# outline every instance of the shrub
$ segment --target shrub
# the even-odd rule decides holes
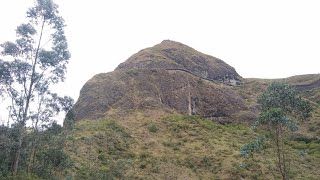
[[[158,126],[156,124],[152,123],[150,124],[149,124],[147,128],[148,128],[149,132],[150,132],[154,133],[158,131]]]

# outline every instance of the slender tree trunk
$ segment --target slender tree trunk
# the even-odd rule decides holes
[[[35,153],[35,149],[36,149],[35,147],[36,141],[35,139],[32,143],[30,155],[29,161],[27,167],[27,173],[32,173],[34,161]]]
[[[27,96],[26,97],[25,110],[24,108],[22,119],[20,123],[18,141],[18,145],[13,164],[13,168],[12,173],[14,176],[17,174],[18,167],[20,159],[20,156],[22,148],[22,142],[25,135],[25,129],[24,129],[26,124],[29,108],[31,96],[32,96],[33,87],[36,80],[35,74],[36,70],[37,59],[39,54],[40,46],[43,33],[44,26],[45,22],[45,19],[43,18],[39,40],[38,45],[36,51],[35,58],[33,63],[32,72],[30,80],[30,85],[27,92],[28,92]]]
[[[24,125],[20,124],[22,125],[19,125],[19,133],[18,144],[17,149],[15,153],[15,156],[12,168],[12,175],[14,175],[14,177],[17,173],[19,163],[20,159],[21,152],[22,148],[22,143],[24,136],[25,132]]]
[[[32,143],[30,156],[28,165],[27,170],[28,173],[32,173],[34,164],[37,151],[38,146],[37,143],[39,142],[38,139],[39,133],[38,129],[35,129],[35,135]],[[38,122],[37,121],[35,126],[37,127]]]
[[[36,148],[38,141],[39,132],[38,127],[39,118],[39,114],[41,110],[41,106],[42,104],[40,101],[38,107],[38,112],[35,124],[33,126],[34,133],[35,133],[33,137],[31,148],[29,160],[27,167],[27,173],[32,173],[33,169],[33,167],[35,159],[36,152]]]
[[[280,147],[284,145],[283,144],[281,139],[281,135],[282,131],[281,128],[282,127],[278,128],[277,127],[275,140],[276,146],[277,162],[279,171],[281,175],[283,180],[287,180],[288,179],[286,169],[285,162],[286,164],[284,157],[285,159],[284,154],[283,147]]]
[[[283,138],[283,129],[284,128],[280,127],[280,131],[281,135],[280,138],[281,148],[282,160],[283,168],[284,176],[285,180],[289,179],[288,176],[288,171],[286,165],[287,163],[285,155],[285,146]]]

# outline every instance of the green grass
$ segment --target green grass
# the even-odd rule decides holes
[[[67,147],[70,155],[74,162],[73,175],[75,179],[90,179],[92,178],[97,179],[122,178],[125,171],[130,164],[134,156],[129,147],[131,139],[122,127],[118,125],[115,121],[107,119],[102,120],[92,121],[82,121],[76,124],[75,128],[68,137],[68,142]]]
[[[221,125],[210,120],[195,116],[189,116],[177,114],[172,115],[156,112],[135,112],[127,116],[114,119],[103,119],[95,121],[78,121],[74,130],[69,134],[68,139],[67,149],[73,160],[75,166],[70,171],[74,179],[88,179],[92,178],[99,179],[194,179],[277,179],[279,175],[275,168],[271,149],[266,149],[250,158],[241,157],[239,151],[242,145],[254,139],[257,134],[253,132],[249,126],[240,124]],[[288,156],[292,162],[290,174],[295,179],[319,179],[320,147],[319,142],[312,138],[296,135],[288,143]]]

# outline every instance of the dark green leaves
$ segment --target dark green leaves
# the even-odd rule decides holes
[[[1,165],[15,175],[20,171],[22,172],[35,173],[45,179],[51,178],[50,175],[53,169],[64,163],[66,157],[63,152],[63,144],[58,148],[57,143],[50,144],[45,140],[41,144],[35,145],[41,141],[38,136],[45,136],[50,135],[45,133],[46,129],[56,127],[54,126],[50,127],[56,115],[60,112],[69,112],[73,104],[73,100],[69,97],[61,97],[56,94],[50,92],[50,86],[64,80],[67,67],[66,66],[70,57],[67,41],[63,29],[65,27],[63,18],[59,16],[58,7],[52,0],[35,0],[35,6],[29,9],[27,13],[27,17],[29,21],[18,26],[16,30],[17,39],[14,42],[8,41],[0,45],[2,56],[12,56],[7,60],[0,60],[0,96],[5,96],[10,104],[7,109],[10,110],[10,121],[16,124],[18,129],[17,138],[13,140],[16,143],[15,148],[9,148],[5,164],[0,163],[0,171],[4,170]],[[28,123],[28,134],[25,130]],[[29,150],[27,146],[31,145]]]
[[[30,8],[27,13],[27,17],[34,20],[38,20],[38,19],[42,18],[46,20],[48,19],[52,19],[57,16],[56,15],[58,12],[57,8],[59,7],[51,0],[37,0],[36,2],[37,6]]]
[[[278,83],[272,83],[265,92],[258,97],[258,103],[261,105],[262,111],[267,111],[273,108],[277,108],[281,109],[284,113],[288,113],[291,115],[298,115],[301,117],[305,118],[310,116],[311,108],[310,104],[306,101],[302,99],[298,95],[294,88],[290,87],[289,85]]]
[[[56,53],[55,51],[47,51],[43,49],[41,50],[40,51],[38,56],[39,60],[40,64],[41,62],[42,68],[46,68],[48,67],[57,65],[58,62],[59,64],[59,61],[57,61],[58,56],[57,58]]]
[[[34,27],[29,23],[27,24],[22,24],[19,26],[17,28],[16,32],[18,36],[23,36],[21,37],[29,38],[36,34],[36,31]]]
[[[29,80],[31,73],[30,71],[32,70],[32,65],[24,61],[17,59],[16,59],[12,62],[11,63],[11,69],[10,67],[11,76],[14,77],[15,82],[20,83],[18,84],[23,84],[28,80]]]
[[[1,74],[2,90],[10,87],[4,87],[5,84],[17,89],[10,92],[18,92],[22,91],[27,92],[37,92],[33,90],[40,90],[44,88],[38,88],[44,80],[54,84],[64,80],[66,71],[66,65],[70,57],[70,53],[68,49],[68,44],[63,29],[64,25],[64,21],[62,17],[58,15],[57,5],[51,0],[36,0],[35,6],[29,9],[27,16],[30,22],[19,25],[16,30],[18,38],[15,42],[8,41],[0,45],[2,48],[1,54],[5,56],[10,56],[13,58],[8,61],[2,61],[0,67],[2,69]],[[20,99],[27,98],[22,96]],[[9,82],[10,79],[10,84],[5,82]]]
[[[8,41],[0,45],[0,47],[4,48],[3,49],[1,52],[2,55],[7,56],[17,57],[20,53],[20,50],[18,46],[16,46],[18,45],[12,42]]]
[[[263,94],[258,97],[258,102],[261,106],[262,111],[260,115],[256,121],[253,125],[255,127],[259,125],[267,125],[271,128],[277,128],[281,127],[286,128],[291,131],[296,131],[298,128],[294,122],[287,116],[294,117],[301,117],[305,118],[310,116],[311,108],[310,104],[306,101],[299,97],[297,92],[293,88],[288,85],[279,83],[272,83]]]
[[[272,128],[282,127],[286,128],[291,131],[295,131],[299,129],[298,128],[294,122],[288,118],[284,112],[279,108],[271,108],[271,109],[261,112],[260,116],[258,118],[253,125],[255,127],[259,126],[260,125],[267,125]]]
[[[71,97],[67,96],[63,96],[65,97],[60,97],[59,99],[59,103],[61,107],[61,109],[65,112],[69,112],[71,109],[74,103],[74,101]]]
[[[36,33],[36,31],[34,27],[29,23],[27,24],[21,24],[21,25],[17,27],[16,32],[18,37],[21,37],[15,41],[17,42],[15,43],[8,41],[0,45],[3,49],[1,53],[1,54],[5,56],[20,57],[24,55],[22,54],[27,54],[33,50],[33,44],[34,42],[33,37]]]
[[[262,124],[263,125],[269,124],[272,125],[276,125],[281,124],[285,121],[286,117],[282,110],[279,108],[272,108],[266,111],[263,111],[258,118],[255,123],[255,126]]]
[[[68,46],[64,32],[59,30],[52,34],[53,42],[53,48],[52,48],[56,53],[57,51],[57,56],[59,56],[60,60],[68,60],[70,57],[71,56],[69,51],[68,50]]]
[[[303,118],[307,118],[311,116],[312,107],[311,107],[310,103],[306,101],[300,100],[297,104],[297,109],[298,115],[302,117]]]
[[[261,136],[259,137],[257,137],[255,141],[249,143],[244,145],[244,146],[241,147],[240,151],[240,155],[243,157],[248,157],[248,156],[253,154],[254,152],[258,152],[263,149],[265,144],[265,139],[266,141],[265,137]]]
[[[258,97],[258,103],[261,104],[262,110],[267,110],[271,108],[282,108],[286,111],[287,111],[291,112],[293,104],[294,105],[295,104],[296,96],[297,95],[295,91],[287,85],[278,83],[272,83],[264,93]]]
[[[261,112],[258,118],[253,124],[254,129],[258,127],[262,127],[268,138],[272,143],[267,145],[271,146],[276,153],[275,155],[277,167],[283,179],[287,179],[288,171],[288,162],[286,155],[286,147],[285,140],[289,132],[293,132],[298,130],[298,127],[294,121],[294,117],[306,117],[310,116],[311,108],[309,103],[299,97],[297,92],[291,87],[285,84],[277,83],[272,83],[258,98],[258,102],[261,106]],[[264,138],[260,138],[258,137],[256,141],[247,144],[241,147],[240,152],[241,156],[246,157],[253,154],[254,152],[258,152],[263,146]]]
[[[11,79],[10,68],[11,64],[8,62],[4,61],[0,59],[0,88],[1,86],[1,85],[8,84],[12,81]]]

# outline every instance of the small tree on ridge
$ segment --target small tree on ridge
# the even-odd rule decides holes
[[[290,132],[298,131],[298,127],[293,119],[303,119],[309,117],[311,112],[311,107],[309,103],[298,96],[298,94],[293,88],[288,85],[279,83],[272,83],[267,89],[267,90],[258,97],[258,102],[261,106],[261,112],[259,116],[252,126],[255,128],[262,127],[266,131],[271,142],[271,146],[273,150],[274,150],[277,168],[282,177],[283,180],[288,180],[288,164],[289,162],[286,155],[286,148],[285,141]],[[246,155],[255,151],[255,149],[258,149],[262,146],[256,146],[254,144],[251,146],[246,145],[242,147],[241,152],[242,155]]]

